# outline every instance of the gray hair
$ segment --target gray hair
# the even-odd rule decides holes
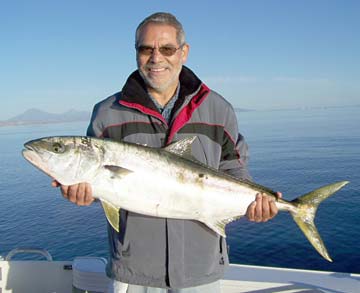
[[[161,12],[157,12],[145,18],[138,26],[136,30],[135,39],[135,47],[137,47],[140,33],[144,26],[145,26],[150,23],[169,25],[175,28],[177,33],[176,39],[177,38],[178,45],[183,45],[185,42],[185,33],[183,29],[182,24],[177,20],[175,16],[169,13]]]

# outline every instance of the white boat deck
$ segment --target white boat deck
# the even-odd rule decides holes
[[[304,292],[353,293],[360,293],[360,274],[354,274],[314,271],[277,268],[269,267],[248,266],[240,265],[231,265],[224,278],[221,282],[223,293],[239,293],[243,292],[252,293],[257,293],[280,292],[287,293]],[[85,290],[77,290],[73,291],[73,271],[71,267],[74,263],[70,261],[0,261],[0,293],[45,293],[54,292],[58,293],[81,292],[85,292]],[[95,273],[98,274],[97,277],[105,277],[105,272],[95,272],[90,272],[93,279]]]
[[[336,293],[340,292],[349,293],[360,293],[360,274],[355,274],[317,271],[289,269],[269,267],[250,266],[240,265],[231,265],[225,276],[225,278],[222,282],[222,288],[224,293],[238,293],[242,292],[253,293],[259,293],[282,292],[287,293],[294,292],[321,292]]]

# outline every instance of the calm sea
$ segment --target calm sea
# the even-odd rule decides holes
[[[250,223],[243,219],[228,225],[227,231],[231,262],[236,263],[346,272],[360,273],[360,230],[359,226],[360,200],[360,107],[352,107],[309,110],[285,111],[262,111],[238,113],[239,126],[242,133],[247,139],[251,151],[250,169],[255,181],[282,192],[285,199],[292,199],[316,188],[336,181],[349,180],[351,183],[321,204],[315,222],[334,262],[330,263],[321,258],[308,242],[287,213],[281,213],[273,220],[267,223]],[[22,146],[25,141],[45,136],[62,135],[83,135],[88,123],[61,124],[11,127],[0,128],[0,255],[4,256],[14,247],[39,247],[48,250],[56,260],[67,260],[86,255],[107,256],[107,247],[106,224],[100,205],[94,204],[90,207],[78,207],[62,198],[58,190],[50,186],[50,179],[26,162],[21,155]],[[18,258],[31,258],[21,254]]]

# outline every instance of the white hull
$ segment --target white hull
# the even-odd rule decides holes
[[[360,274],[355,274],[301,270],[267,267],[236,265],[230,265],[221,283],[222,293],[259,292],[263,293],[278,292],[337,292],[356,293],[360,292]],[[74,264],[72,261],[0,261],[0,293],[47,293],[51,292],[62,293],[67,293],[72,292],[75,279],[73,278],[75,271],[67,268]],[[94,268],[90,268],[87,274],[93,277],[106,279],[104,271],[90,271]],[[85,292],[84,288],[74,292]],[[87,258],[81,258],[80,261],[85,260]]]

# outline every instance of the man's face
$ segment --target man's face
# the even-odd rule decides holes
[[[158,92],[166,92],[167,90],[176,88],[182,66],[185,62],[187,58],[189,48],[187,44],[179,48],[183,44],[178,44],[176,36],[176,29],[172,26],[160,24],[148,23],[140,32],[138,42],[138,48],[141,47],[154,48],[147,51],[152,51],[151,54],[142,52],[138,49],[137,54],[137,63],[140,73],[148,87]],[[177,49],[172,56],[164,56],[158,49],[162,47],[171,47]]]

